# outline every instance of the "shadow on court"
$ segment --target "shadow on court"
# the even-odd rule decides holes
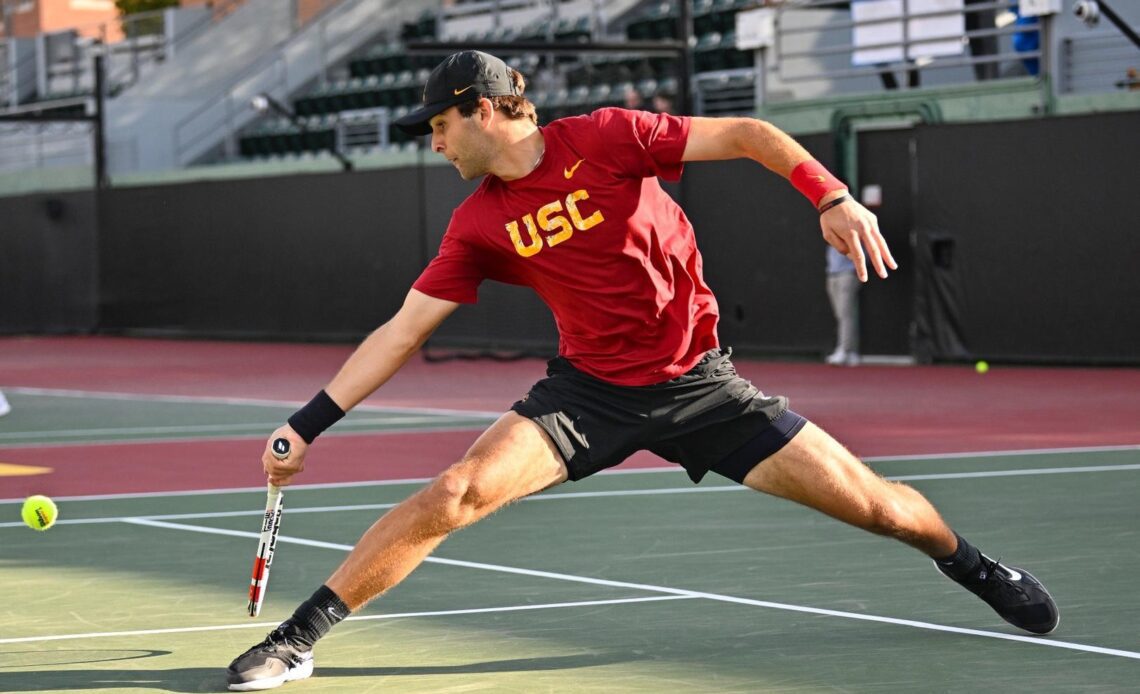
[[[225,692],[224,666],[205,668],[181,668],[154,670],[121,670],[103,669],[26,671],[15,673],[0,673],[0,691],[39,692],[65,690],[109,690],[124,689],[175,692]],[[634,661],[645,657],[628,652],[498,660],[454,665],[398,667],[335,667],[319,666],[314,673],[315,678],[360,677],[368,678],[437,675],[484,674],[510,672],[546,671],[600,666]]]
[[[29,651],[17,651],[9,652],[4,655],[27,657],[17,665],[0,665],[0,670],[17,667],[24,668],[52,665],[57,666],[87,664],[102,662],[114,662],[170,655],[172,651],[147,649],[61,649],[59,650]]]

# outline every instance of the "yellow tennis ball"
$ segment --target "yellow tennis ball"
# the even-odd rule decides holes
[[[57,519],[58,511],[56,504],[48,497],[41,495],[34,495],[27,498],[23,505],[21,515],[25,524],[36,531],[44,531],[53,526]]]
[[[975,363],[976,372],[980,374],[984,374],[988,372],[989,368],[988,362],[982,360]]]

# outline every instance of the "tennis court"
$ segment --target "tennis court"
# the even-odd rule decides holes
[[[765,498],[712,477],[699,486],[647,455],[620,469],[525,500],[452,537],[412,578],[338,627],[318,648],[316,676],[287,691],[538,691],[950,691],[981,687],[1005,691],[1132,691],[1140,675],[1140,607],[1135,599],[1140,458],[1136,427],[1137,371],[1119,369],[996,369],[980,381],[965,367],[831,369],[741,360],[741,372],[775,393],[787,389],[798,410],[833,430],[884,475],[909,482],[931,498],[955,528],[986,550],[1028,568],[1046,582],[1062,609],[1061,627],[1048,637],[1030,637],[1001,622],[984,604],[947,581],[916,553],[779,500]],[[540,363],[416,365],[317,443],[301,486],[290,488],[266,603],[258,620],[245,617],[246,587],[265,497],[255,463],[265,435],[331,372],[347,348],[44,338],[0,341],[13,413],[0,421],[0,582],[7,597],[0,621],[0,691],[222,691],[224,665],[292,611],[334,569],[357,536],[388,508],[452,460],[542,367]],[[62,519],[50,532],[34,534],[18,521],[19,498],[38,491],[59,499]],[[853,407],[870,391],[881,393],[876,407]],[[256,350],[266,359],[252,367],[247,357]]]

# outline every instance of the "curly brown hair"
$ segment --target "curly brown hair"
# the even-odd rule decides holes
[[[495,110],[503,114],[510,120],[528,119],[537,126],[538,121],[535,105],[523,96],[526,86],[524,76],[512,68],[510,71],[516,95],[494,96],[489,98]],[[469,118],[478,111],[478,99],[457,104],[457,108],[462,117]]]

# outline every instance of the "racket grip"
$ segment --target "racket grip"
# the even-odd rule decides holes
[[[291,451],[291,444],[289,440],[280,436],[271,443],[271,451],[273,456],[279,460],[283,460],[287,458]]]

